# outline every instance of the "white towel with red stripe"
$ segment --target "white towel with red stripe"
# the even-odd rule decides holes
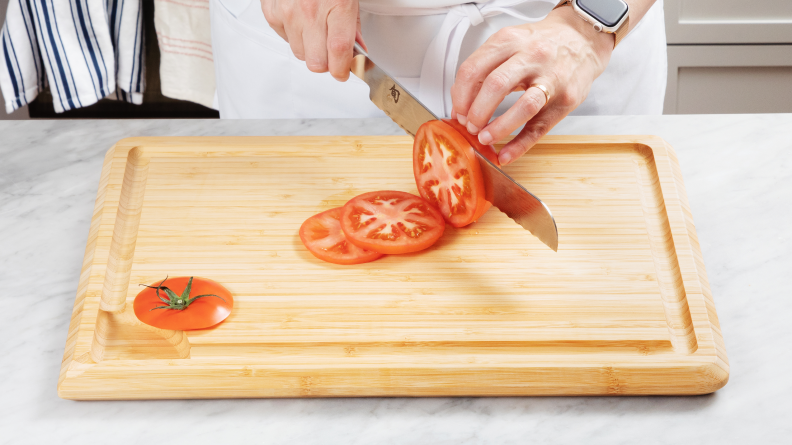
[[[123,100],[135,104],[142,103],[145,80],[144,40],[142,24],[142,6],[140,0],[10,0],[4,25],[0,34],[0,85],[5,101],[6,111],[10,113],[32,101],[45,86],[49,85],[55,111],[60,112],[90,105],[105,97]]]
[[[161,91],[164,96],[193,102],[212,108],[215,94],[215,74],[210,29],[209,0],[155,0],[155,24],[161,57],[160,62],[160,71]]]

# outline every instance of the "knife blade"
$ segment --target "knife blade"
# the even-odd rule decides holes
[[[531,233],[555,252],[558,247],[558,236],[556,223],[548,206],[505,173],[485,157],[476,151],[482,170],[485,183],[486,199],[505,214]],[[423,123],[440,119],[397,81],[374,63],[360,45],[355,42],[353,62],[350,71],[370,86],[370,100],[413,138]]]

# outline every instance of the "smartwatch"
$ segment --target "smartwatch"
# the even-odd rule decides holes
[[[629,21],[628,6],[626,2],[622,0],[562,0],[554,9],[567,5],[571,5],[579,16],[593,25],[596,31],[614,34],[615,38],[614,49],[626,35],[629,28]]]

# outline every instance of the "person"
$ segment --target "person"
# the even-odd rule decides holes
[[[667,68],[662,0],[628,0],[627,36],[616,45],[616,35],[596,29],[567,3],[556,0],[490,0],[466,4],[459,0],[259,0],[211,0],[211,26],[217,85],[217,103],[222,118],[360,118],[385,116],[368,99],[368,86],[349,72],[355,40],[363,44],[371,58],[438,115],[458,120],[485,145],[498,142],[522,127],[518,134],[498,154],[502,166],[518,158],[567,115],[662,114]]]

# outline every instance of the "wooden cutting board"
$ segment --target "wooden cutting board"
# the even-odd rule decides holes
[[[319,261],[303,248],[297,230],[308,216],[335,207],[362,192],[390,189],[417,193],[411,166],[412,140],[408,137],[207,137],[133,138],[120,141],[106,155],[58,386],[59,396],[70,399],[230,398],[236,397],[702,394],[716,391],[728,381],[728,361],[680,171],[673,148],[653,136],[547,136],[523,158],[504,169],[547,203],[558,222],[559,250],[555,253],[494,208],[465,229],[449,228],[437,244],[425,251],[354,266],[339,266]],[[236,297],[231,317],[214,328],[187,332],[158,330],[138,322],[131,308],[141,284],[158,282],[166,276],[203,276],[223,283]]]

